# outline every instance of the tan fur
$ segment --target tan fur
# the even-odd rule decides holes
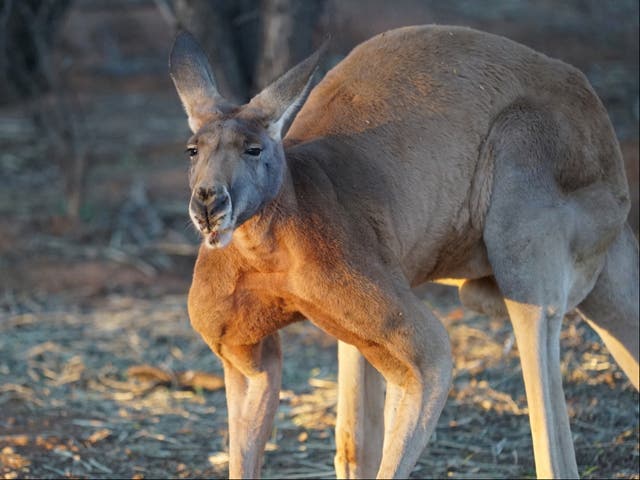
[[[621,154],[605,110],[580,71],[501,37],[459,27],[429,26],[403,28],[381,34],[359,46],[315,87],[284,138],[284,153],[278,153],[281,118],[275,135],[269,129],[269,111],[288,111],[282,99],[298,102],[313,66],[304,66],[305,75],[296,73],[245,107],[213,111],[191,140],[208,149],[195,169],[194,191],[203,182],[223,182],[231,192],[238,158],[247,139],[274,139],[274,158],[286,162],[277,195],[235,229],[230,245],[220,249],[201,246],[189,295],[189,315],[194,327],[224,362],[230,377],[231,476],[256,476],[277,403],[279,347],[261,347],[283,326],[306,317],[342,342],[354,345],[388,382],[383,452],[363,452],[363,434],[353,435],[354,425],[380,416],[375,412],[362,413],[362,402],[343,399],[336,464],[341,475],[354,476],[357,458],[381,459],[378,477],[408,476],[432,432],[447,395],[451,372],[449,343],[441,324],[412,293],[409,287],[440,278],[466,279],[460,294],[471,305],[497,315],[511,315],[520,348],[533,352],[523,359],[527,393],[533,406],[532,423],[539,476],[573,476],[577,474],[555,352],[562,315],[587,298],[605,265],[608,248],[620,234],[629,205]],[[619,360],[629,375],[637,370],[638,349],[621,342]],[[354,396],[368,381],[358,356],[344,354],[354,376]],[[250,406],[231,406],[238,401],[266,405],[255,423]],[[192,100],[175,80],[188,113]],[[637,308],[627,327],[637,334]],[[547,428],[554,417],[559,426],[558,435]],[[637,246],[625,246],[627,254],[637,257]],[[251,424],[250,434],[237,425]],[[372,474],[369,463],[362,471]]]

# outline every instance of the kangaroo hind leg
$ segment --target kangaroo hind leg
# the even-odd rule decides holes
[[[559,337],[564,314],[580,303],[594,287],[597,277],[605,262],[605,252],[619,230],[626,212],[623,203],[611,191],[606,182],[595,182],[569,194],[556,182],[555,171],[566,155],[551,116],[528,105],[522,105],[506,114],[503,122],[496,127],[500,136],[495,138],[495,164],[493,189],[483,235],[490,263],[513,327],[520,354],[527,398],[537,474],[543,478],[576,478],[578,473],[562,384]]]
[[[382,454],[382,446],[384,431],[384,401],[385,386],[383,377],[371,365],[354,346],[338,341],[338,392],[337,415],[335,432],[336,442],[336,455],[334,461],[337,478],[343,479],[362,478],[374,478],[378,470]]]
[[[519,216],[532,231],[523,234],[517,231],[519,227],[501,214],[493,206],[488,219],[486,238],[489,256],[514,332],[520,355],[527,399],[537,474],[539,478],[577,478],[578,474],[562,383],[560,364],[560,335],[562,320],[567,309],[571,271],[571,262],[566,240],[562,231],[555,230],[556,224],[546,224],[550,217],[550,211],[539,217],[534,211],[529,219],[521,210]],[[537,236],[536,231],[546,233]]]
[[[579,304],[578,309],[581,315],[600,336],[612,355],[637,389],[639,388],[639,281],[639,263],[638,244],[629,226],[625,226],[610,246],[607,252],[604,266],[593,289],[585,299]]]

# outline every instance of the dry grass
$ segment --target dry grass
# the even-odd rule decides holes
[[[189,326],[183,295],[166,295],[148,300],[113,295],[93,306],[56,308],[50,311],[40,305],[40,312],[3,316],[0,326],[0,472],[5,478],[72,477],[91,478],[198,477],[223,478],[226,474],[226,405],[220,382],[220,365]],[[448,326],[455,355],[455,376],[450,396],[432,441],[413,472],[413,477],[504,478],[534,476],[526,406],[515,346],[509,325],[468,314],[455,305],[447,291],[440,290],[426,300]],[[589,329],[575,319],[568,319],[563,336],[563,365],[568,402],[580,471],[584,477],[638,478],[638,397]],[[335,342],[309,324],[296,324],[283,331],[285,367],[281,405],[266,456],[264,474],[266,478],[332,478],[333,468],[336,387]],[[210,372],[199,378],[196,372]]]

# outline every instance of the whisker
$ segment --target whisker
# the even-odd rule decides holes
[[[184,228],[185,231],[190,231],[199,234],[199,232],[196,227],[191,220],[192,219],[189,219],[185,221]]]

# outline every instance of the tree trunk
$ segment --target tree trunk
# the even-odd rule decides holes
[[[229,100],[243,103],[296,63],[311,53],[314,31],[327,0],[263,0],[259,2],[252,0],[172,0],[178,27],[189,31],[198,39],[210,60],[220,93]]]
[[[262,40],[260,60],[256,70],[256,76],[253,88],[255,93],[263,88],[311,53],[313,46],[313,34],[319,18],[325,6],[326,0],[262,0],[261,5],[262,29]]]
[[[196,37],[209,57],[218,88],[221,94],[230,101],[245,102],[248,98],[252,70],[247,67],[247,61],[252,60],[247,55],[247,45],[251,43],[252,18],[253,23],[257,24],[258,15],[251,16],[251,9],[256,10],[255,2],[240,0],[174,0],[174,8],[179,28],[189,31]],[[253,43],[255,44],[257,25],[253,25]]]

